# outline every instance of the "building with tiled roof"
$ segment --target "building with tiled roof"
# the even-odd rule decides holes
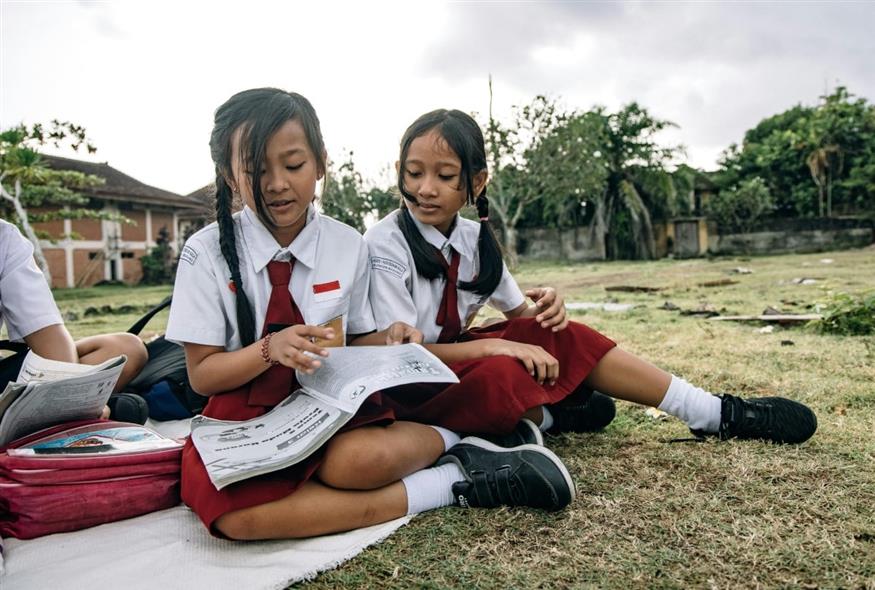
[[[43,154],[43,160],[51,169],[70,170],[100,177],[104,180],[103,184],[78,191],[89,199],[86,209],[125,216],[131,223],[102,219],[61,220],[34,224],[35,229],[44,231],[58,239],[54,241],[46,240],[42,242],[43,250],[51,270],[53,287],[68,287],[89,286],[102,281],[121,281],[132,284],[138,283],[142,275],[142,269],[139,259],[154,245],[162,229],[167,231],[172,248],[177,249],[180,241],[180,218],[199,208],[199,203],[185,196],[148,185],[114,168],[107,163],[95,163]],[[31,209],[35,214],[49,209]]]

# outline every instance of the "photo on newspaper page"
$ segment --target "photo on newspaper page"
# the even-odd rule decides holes
[[[235,482],[290,466],[302,460],[314,452],[350,419],[352,415],[298,390],[268,413],[249,421],[222,421],[196,415],[191,424],[191,438],[203,461],[213,484],[219,489]]]

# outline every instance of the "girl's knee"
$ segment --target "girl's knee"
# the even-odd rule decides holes
[[[385,433],[381,432],[382,429],[372,428],[365,437],[355,431],[336,437],[328,444],[323,461],[318,473],[320,480],[331,487],[346,489],[371,489],[383,486],[395,471],[395,466],[393,460],[394,454],[385,440]]]
[[[264,538],[259,533],[259,528],[257,520],[252,512],[244,509],[227,513],[217,518],[213,524],[213,528],[227,538],[233,540],[254,540]]]
[[[144,343],[137,335],[125,333],[121,333],[112,335],[114,343],[117,348],[117,354],[123,354],[127,356],[128,360],[127,362],[129,366],[136,367],[138,372],[144,366],[148,360],[148,353]]]

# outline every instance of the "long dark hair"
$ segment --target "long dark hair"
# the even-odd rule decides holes
[[[216,110],[213,128],[210,139],[210,148],[216,175],[216,213],[220,236],[221,251],[229,267],[236,297],[237,321],[243,347],[252,343],[256,340],[253,312],[247,297],[241,275],[232,214],[232,191],[227,179],[232,177],[232,137],[239,129],[239,154],[245,170],[250,170],[251,188],[258,218],[269,228],[275,227],[275,221],[265,205],[261,188],[261,170],[268,142],[273,134],[290,119],[297,119],[304,129],[308,144],[316,160],[318,170],[324,175],[326,168],[324,144],[318,118],[310,102],[301,95],[272,88],[259,88],[236,93]]]
[[[404,186],[404,168],[412,141],[436,129],[450,148],[459,157],[461,164],[460,180],[467,193],[467,205],[476,205],[481,224],[478,239],[479,263],[479,273],[473,280],[459,283],[459,288],[470,291],[482,296],[489,296],[497,287],[501,278],[503,267],[501,251],[488,221],[489,211],[485,186],[480,195],[474,195],[474,176],[487,169],[485,143],[481,129],[472,117],[458,110],[438,109],[422,115],[407,128],[401,140],[398,188],[404,199],[414,204],[418,201]],[[446,272],[439,258],[442,254],[427,242],[418,230],[407,207],[403,206],[398,218],[398,224],[412,253],[417,273],[430,280],[445,276]]]

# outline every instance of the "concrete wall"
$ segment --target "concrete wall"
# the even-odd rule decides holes
[[[524,260],[565,260],[574,261],[605,260],[604,244],[591,239],[591,233],[588,227],[581,227],[564,230],[560,230],[553,228],[526,228],[518,231],[518,247],[520,258]]]
[[[875,242],[875,223],[871,220],[856,218],[837,218],[831,219],[774,220],[754,228],[750,233],[736,234],[720,233],[720,228],[712,221],[700,220],[698,236],[702,255],[708,253],[717,255],[802,253],[863,247]],[[519,255],[522,260],[565,260],[572,261],[605,260],[604,246],[593,241],[588,227],[560,230],[553,228],[526,228],[519,230]],[[658,257],[673,254],[675,235],[673,223],[663,224],[653,224]]]
[[[762,230],[744,234],[726,234],[710,235],[708,245],[710,253],[721,255],[802,253],[863,247],[875,242],[875,232],[871,227],[793,230]]]

